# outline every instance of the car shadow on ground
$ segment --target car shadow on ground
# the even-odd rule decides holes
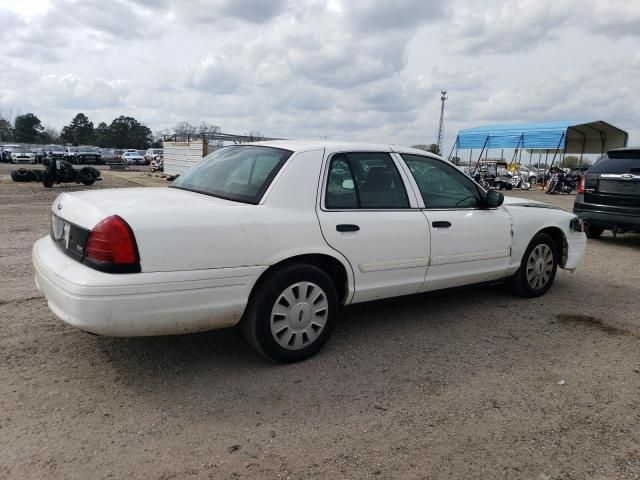
[[[600,237],[596,239],[590,239],[589,241],[597,242],[601,242],[605,244],[614,246],[616,245],[623,246],[636,247],[640,247],[640,234],[621,234],[614,236],[611,232],[607,231]]]
[[[331,340],[319,354],[301,363],[286,365],[273,363],[254,352],[245,342],[238,328],[189,335],[125,339],[94,337],[97,361],[109,365],[121,389],[156,400],[165,398],[173,392],[180,392],[180,398],[194,397],[207,404],[215,400],[222,402],[249,397],[255,399],[245,405],[249,411],[261,402],[296,395],[300,382],[313,382],[305,387],[307,401],[332,394],[341,404],[345,383],[354,388],[358,396],[373,397],[389,383],[389,376],[401,376],[424,369],[429,372],[423,380],[438,384],[438,364],[444,372],[452,351],[462,351],[477,341],[478,322],[482,322],[483,335],[500,337],[504,342],[513,342],[515,337],[509,337],[505,316],[497,317],[494,309],[504,311],[517,300],[496,288],[484,287],[469,287],[462,289],[425,294],[361,304],[343,309]],[[472,374],[474,368],[483,368],[481,364],[456,373],[462,375]],[[525,312],[540,301],[517,299],[528,303]]]

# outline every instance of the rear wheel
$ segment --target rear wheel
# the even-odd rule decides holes
[[[322,270],[314,266],[305,264],[293,264],[282,267],[270,274],[256,287],[242,321],[243,333],[249,344],[266,357],[279,362],[294,362],[303,360],[317,353],[330,337],[334,326],[338,307],[338,300],[335,286],[329,276]]]
[[[585,228],[585,233],[588,238],[597,238],[601,236],[604,231],[604,228],[592,225],[592,224],[585,223],[584,230]]]
[[[513,290],[517,294],[524,297],[535,297],[543,295],[551,287],[556,275],[558,263],[558,251],[554,241],[547,233],[538,233],[533,238],[523,256],[520,267],[511,279],[509,285]]]

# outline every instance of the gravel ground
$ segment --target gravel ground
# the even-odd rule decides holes
[[[330,478],[640,479],[640,268],[640,236],[610,236],[589,242],[585,265],[574,274],[560,271],[553,289],[542,299],[523,300],[489,287],[441,292],[345,308],[332,340],[319,355],[301,364],[281,366],[268,363],[248,348],[237,329],[177,337],[117,339],[90,336],[62,324],[51,313],[33,285],[30,249],[35,240],[48,232],[49,206],[58,192],[84,188],[60,186],[47,190],[36,184],[14,184],[0,176],[0,273],[4,280],[0,295],[0,478]],[[573,196],[551,197],[534,191],[516,194],[571,208]],[[126,176],[107,175],[94,188],[131,186]]]

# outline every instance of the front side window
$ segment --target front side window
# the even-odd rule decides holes
[[[333,156],[330,163],[325,200],[325,206],[330,209],[402,209],[410,207],[406,191],[399,173],[392,159],[389,154],[378,152],[357,152],[353,153],[341,153]]]
[[[454,167],[442,161],[418,155],[402,154],[403,159],[409,168],[420,190],[426,208],[476,208],[482,205],[480,194],[475,184],[468,178]]]
[[[292,155],[291,151],[275,148],[259,146],[230,146],[216,150],[174,181],[172,187],[193,191],[231,200],[247,203],[258,204],[260,200],[275,176],[285,162]]]

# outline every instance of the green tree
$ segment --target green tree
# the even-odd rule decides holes
[[[111,142],[109,126],[104,122],[100,122],[94,130],[94,136],[93,143],[101,147],[110,147],[112,146]]]
[[[91,143],[94,137],[94,126],[93,124],[84,113],[78,113],[73,119],[70,124],[64,127],[61,132],[61,140],[68,143],[72,143],[74,145],[86,144]]]
[[[31,113],[20,115],[15,118],[14,127],[14,138],[16,142],[31,143],[35,143],[39,139],[39,135],[43,129],[41,122],[35,114]]]
[[[145,149],[149,147],[153,140],[152,132],[149,128],[139,123],[135,118],[123,116],[120,116],[112,121],[109,127],[109,134],[111,146],[115,148],[128,148]]]
[[[0,141],[7,141],[12,139],[13,135],[13,127],[10,121],[4,118],[0,118]]]
[[[573,168],[577,167],[579,163],[579,159],[577,156],[569,155],[565,156],[561,164],[562,169],[563,168]]]

